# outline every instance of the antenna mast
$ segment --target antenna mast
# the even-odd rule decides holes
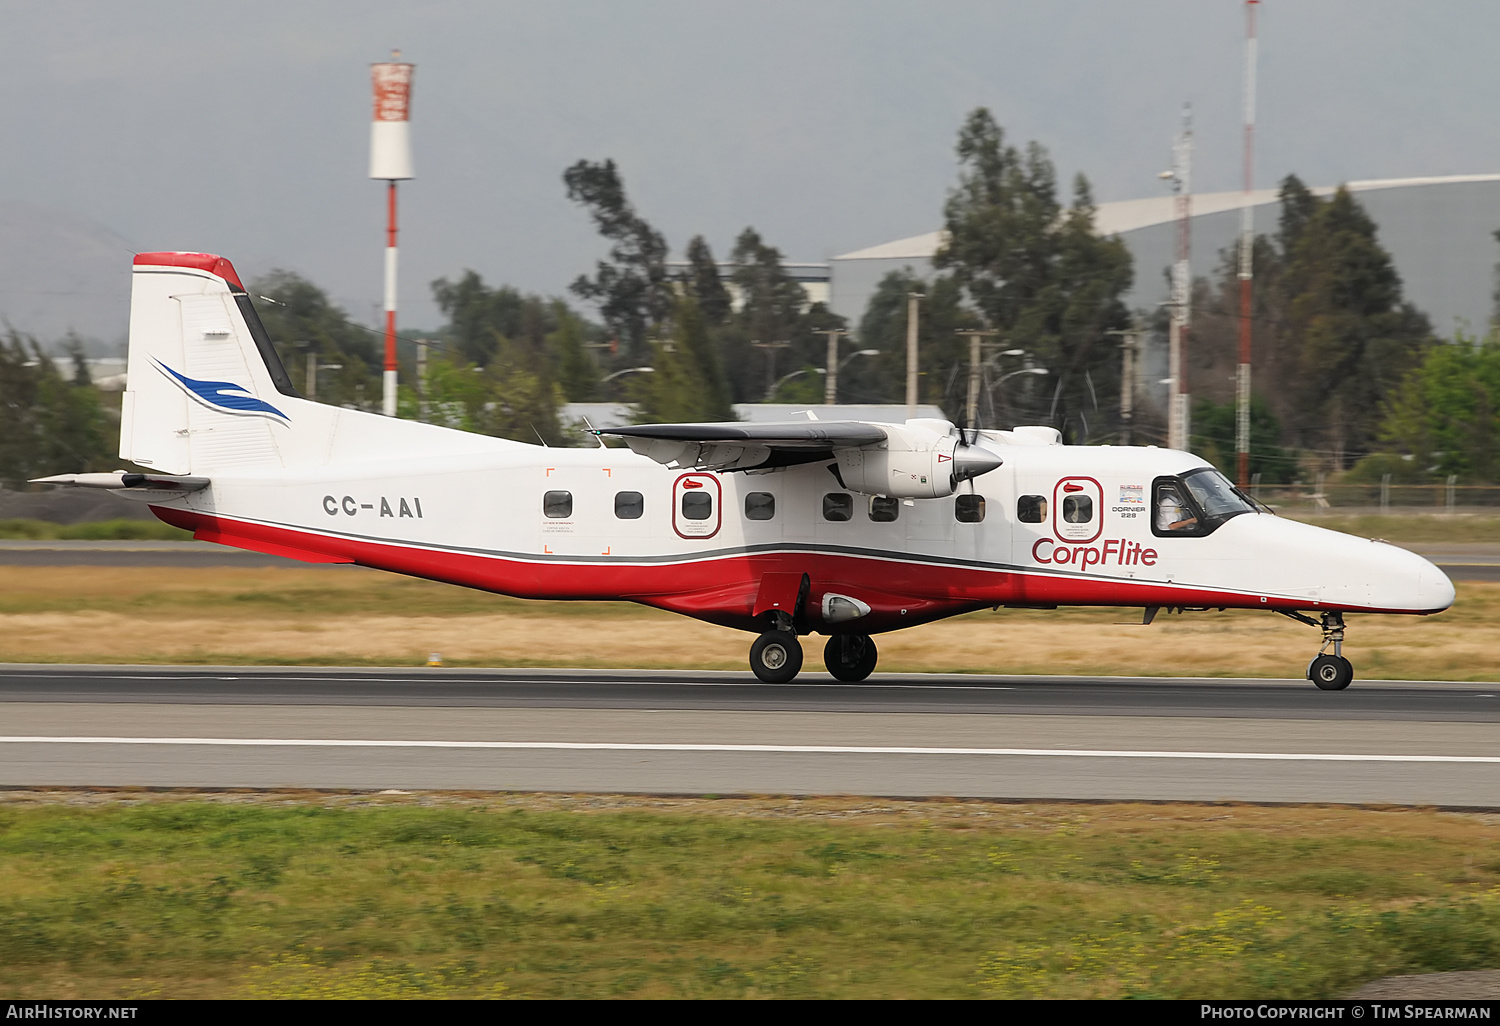
[[[1253,191],[1253,149],[1255,117],[1257,48],[1256,10],[1259,0],[1246,0],[1246,41],[1244,75],[1244,175],[1238,274],[1240,290],[1239,331],[1239,360],[1236,379],[1237,391],[1236,430],[1237,477],[1240,488],[1249,488],[1252,318],[1253,246],[1254,236]]]

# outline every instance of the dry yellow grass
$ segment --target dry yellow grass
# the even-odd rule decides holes
[[[749,635],[628,604],[523,602],[427,582],[350,569],[152,569],[77,567],[8,567],[0,581],[0,661],[368,664],[415,665],[435,651],[456,665],[744,669]],[[880,636],[881,669],[891,671],[1297,677],[1317,648],[1317,631],[1271,614],[1252,612],[1162,614],[1150,628],[1120,621],[1139,620],[1138,608],[985,612]],[[1500,637],[1500,583],[1462,583],[1454,610],[1432,617],[1350,617],[1349,653],[1361,678],[1496,680]],[[808,668],[820,667],[821,639],[808,641]]]

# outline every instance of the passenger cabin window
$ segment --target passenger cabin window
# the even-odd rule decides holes
[[[751,492],[745,496],[745,515],[748,520],[757,521],[764,521],[773,519],[775,515],[775,497],[772,493],[760,492]]]
[[[901,502],[897,498],[882,496],[872,496],[869,500],[868,513],[869,519],[874,522],[886,523],[898,521]]]
[[[1211,533],[1227,520],[1243,513],[1255,513],[1255,506],[1219,472],[1211,468],[1200,468],[1177,477],[1158,477],[1153,484],[1152,499],[1152,529],[1154,534],[1165,537],[1204,536]]]
[[[570,491],[562,490],[550,490],[544,493],[543,502],[543,512],[545,517],[553,519],[566,519],[572,515],[573,505],[573,498]]]
[[[1023,495],[1018,498],[1017,511],[1017,521],[1024,523],[1045,523],[1048,515],[1048,500],[1042,495]]]
[[[823,496],[822,505],[822,514],[825,521],[846,522],[852,519],[853,501],[851,495],[843,493],[828,493]]]
[[[1092,497],[1087,495],[1070,495],[1064,497],[1062,501],[1062,516],[1065,523],[1086,524],[1092,522],[1094,514]]]
[[[642,517],[644,508],[643,494],[636,491],[622,491],[616,493],[614,505],[615,516],[620,519],[638,519]]]
[[[868,514],[870,521],[884,523],[895,522],[899,516],[900,504],[899,500],[893,497],[874,496],[870,498]]]
[[[690,520],[707,520],[712,516],[713,498],[706,490],[684,492],[681,499],[681,511],[684,518]]]
[[[965,523],[978,523],[983,521],[985,517],[985,498],[981,495],[957,495],[955,502],[955,517],[958,522]]]

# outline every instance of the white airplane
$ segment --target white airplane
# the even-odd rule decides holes
[[[202,253],[144,253],[134,259],[128,366],[119,455],[149,471],[58,475],[40,481],[105,488],[148,502],[157,517],[209,541],[308,561],[357,564],[523,598],[633,601],[754,633],[750,668],[765,683],[790,682],[803,666],[802,635],[824,634],[824,663],[838,681],[863,681],[877,665],[873,635],[987,607],[1143,606],[1146,624],[1162,609],[1267,609],[1321,629],[1323,642],[1306,673],[1320,689],[1342,690],[1354,674],[1342,651],[1345,613],[1436,614],[1454,602],[1454,586],[1436,566],[1404,549],[1279,518],[1250,500],[1204,460],[1186,452],[1150,447],[1066,446],[1048,426],[962,432],[946,421],[648,425],[597,432],[623,438],[630,448],[549,448],[320,404],[299,398],[230,261]]]

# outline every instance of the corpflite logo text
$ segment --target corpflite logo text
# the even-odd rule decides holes
[[[1040,538],[1032,546],[1032,558],[1040,564],[1072,565],[1084,570],[1096,565],[1133,566],[1155,566],[1159,553],[1153,548],[1144,548],[1139,544],[1123,539],[1108,539],[1102,545],[1074,546],[1059,543],[1050,538]]]

